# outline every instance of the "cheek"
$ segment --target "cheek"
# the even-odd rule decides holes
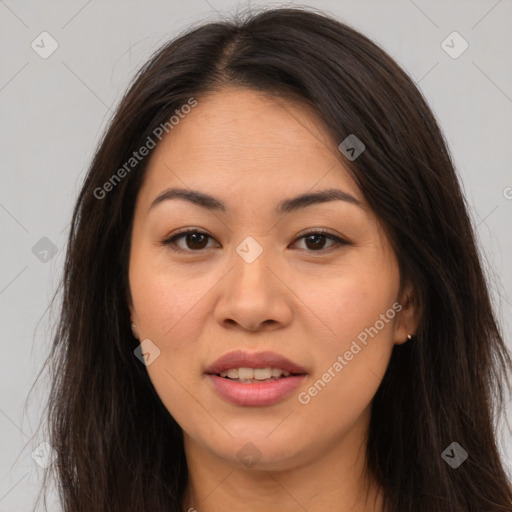
[[[298,391],[299,408],[303,409],[307,417],[307,428],[309,432],[322,431],[328,439],[338,436],[353,427],[369,407],[386,371],[393,348],[393,338],[395,312],[387,301],[379,300],[362,293],[358,296],[355,292],[351,299],[338,301],[336,309],[338,317],[333,319],[334,329],[337,335],[335,342],[318,344],[315,350],[315,371],[304,387]],[[392,311],[387,316],[385,311]],[[381,320],[381,314],[386,318]]]
[[[142,336],[153,340],[158,344],[166,344],[170,340],[176,340],[176,344],[185,343],[189,340],[198,339],[194,329],[199,328],[199,323],[189,320],[199,311],[198,307],[202,299],[214,283],[212,278],[196,272],[188,272],[186,278],[161,263],[162,258],[157,257],[148,250],[139,249],[134,251],[131,256],[129,276],[134,310],[134,317]]]
[[[326,348],[336,346],[341,348],[377,322],[379,331],[389,334],[393,322],[389,321],[382,325],[381,317],[391,308],[397,297],[399,276],[396,270],[392,268],[384,270],[376,266],[372,268],[366,266],[362,267],[350,266],[339,273],[333,272],[329,279],[321,279],[322,286],[312,286],[311,281],[304,282],[302,295],[304,302],[318,317],[326,328]],[[392,312],[391,319],[396,315]]]
[[[355,265],[347,272],[333,276],[328,285],[322,289],[322,293],[309,293],[307,305],[317,313],[328,330],[323,342],[315,345],[315,373],[309,384],[300,390],[305,393],[301,403],[315,412],[311,417],[322,416],[323,411],[335,409],[342,418],[355,420],[368,405],[376,392],[388,365],[394,342],[394,328],[397,312],[393,306],[397,297],[399,276],[398,269],[392,266],[386,267],[379,265],[359,267]]]
[[[134,251],[130,264],[130,284],[132,295],[135,320],[142,339],[150,339],[160,350],[159,356],[146,368],[151,382],[165,407],[185,430],[194,432],[196,424],[205,423],[204,412],[200,407],[195,408],[191,395],[196,396],[197,377],[194,356],[197,356],[197,341],[201,336],[201,299],[214,284],[205,276],[184,277],[151,263],[151,255],[140,251]]]

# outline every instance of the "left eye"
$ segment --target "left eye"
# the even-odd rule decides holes
[[[195,230],[190,230],[182,232],[162,241],[161,244],[169,247],[176,252],[197,252],[206,248],[208,239],[213,237],[203,232]],[[295,241],[304,239],[309,252],[319,252],[329,250],[323,247],[327,239],[334,243],[329,248],[345,245],[348,245],[349,242],[331,233],[322,231],[314,231],[301,235]],[[176,241],[185,238],[185,244],[189,247],[185,248],[178,245]]]
[[[315,249],[311,252],[317,252],[323,250],[327,250],[323,247],[325,240],[329,240],[334,243],[329,248],[348,245],[347,241],[331,233],[320,231],[313,231],[300,236],[297,240],[304,239],[306,244],[310,249]]]
[[[188,230],[190,231],[185,231],[171,237],[163,241],[162,240],[162,245],[165,245],[178,252],[181,251],[183,252],[188,250],[182,248],[177,245],[176,240],[186,237],[186,242],[188,246],[189,242],[194,247],[194,251],[187,251],[190,252],[196,252],[196,250],[200,250],[205,248],[205,241],[209,238],[213,238],[207,234],[199,231],[193,230]]]

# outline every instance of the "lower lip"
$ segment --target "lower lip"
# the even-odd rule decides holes
[[[219,395],[230,402],[240,406],[265,406],[274,404],[279,402],[286,397],[302,383],[306,375],[297,375],[266,382],[242,383],[215,375],[207,374],[209,378]]]

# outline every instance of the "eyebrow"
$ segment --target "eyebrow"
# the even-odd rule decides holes
[[[364,209],[362,202],[357,199],[348,193],[338,189],[331,188],[315,192],[302,194],[295,197],[286,199],[280,202],[276,208],[276,213],[281,214],[293,212],[314,205],[339,200],[358,206]],[[171,188],[165,190],[154,199],[149,208],[148,211],[165,201],[175,199],[179,199],[184,200],[212,211],[217,211],[226,212],[226,206],[222,201],[208,194],[198,191],[187,189]]]

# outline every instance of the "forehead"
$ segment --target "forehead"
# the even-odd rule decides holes
[[[141,201],[150,202],[161,190],[172,186],[187,187],[207,191],[218,197],[230,197],[234,194],[270,197],[275,194],[278,198],[319,188],[338,187],[363,201],[360,191],[342,164],[336,143],[325,128],[321,119],[306,105],[244,88],[228,88],[197,98],[197,105],[179,120],[152,152],[141,193]]]

